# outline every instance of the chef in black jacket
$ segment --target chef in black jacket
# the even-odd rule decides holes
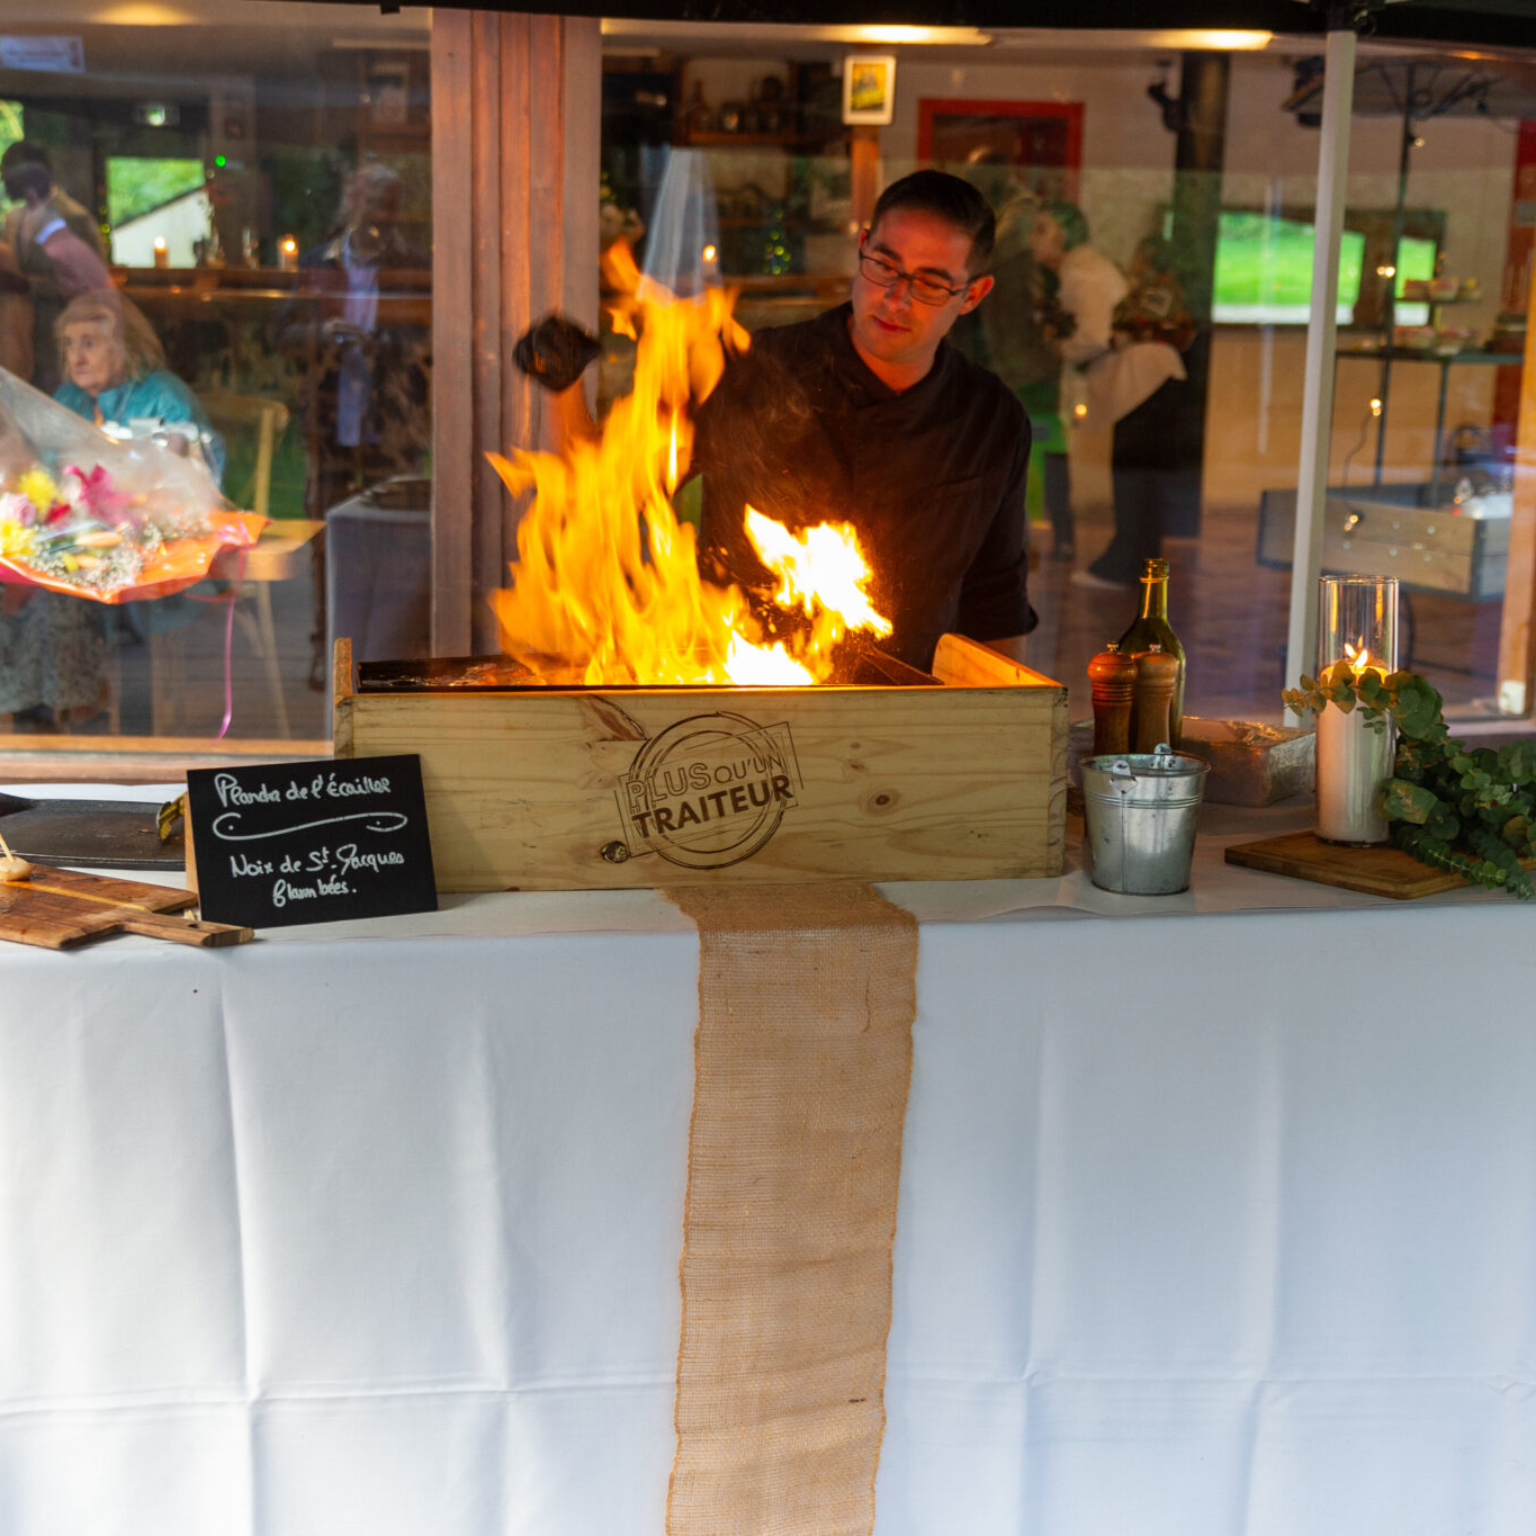
[[[852,523],[872,572],[871,600],[895,627],[882,648],[926,670],[940,634],[952,629],[1022,659],[1023,637],[1038,621],[1027,600],[1025,480],[1030,443],[1029,419],[1011,391],[944,341],[955,320],[981,303],[993,284],[985,270],[994,240],[994,214],[978,190],[956,177],[927,169],[893,183],[879,197],[869,229],[862,233],[850,301],[810,321],[757,332],[698,411],[692,467],[704,475],[700,568],[707,579],[766,595],[776,585],[744,533],[745,505],[795,529],[826,521]]]
[[[881,648],[925,670],[941,633],[954,630],[1022,660],[1025,635],[1038,621],[1027,600],[1025,481],[1030,444],[1029,419],[1011,390],[944,341],[955,320],[981,303],[994,282],[984,271],[996,235],[993,211],[974,186],[946,174],[926,169],[891,184],[878,199],[869,230],[862,232],[850,301],[808,322],[758,331],[697,412],[691,474],[703,473],[700,572],[714,583],[741,585],[773,620],[768,598],[777,585],[745,535],[747,505],[794,529],[829,521],[852,523],[872,572],[870,600],[894,626]],[[559,317],[549,317],[522,337],[514,354],[517,365],[551,392],[557,436],[578,437],[594,432],[579,386],[579,375],[599,350],[596,340]]]

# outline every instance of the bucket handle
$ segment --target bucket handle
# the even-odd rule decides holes
[[[1109,767],[1110,788],[1123,798],[1131,793],[1138,781],[1127,759],[1118,757]],[[1160,768],[1177,756],[1167,741],[1156,745],[1153,752],[1154,768]]]

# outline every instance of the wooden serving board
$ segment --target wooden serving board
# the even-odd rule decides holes
[[[245,942],[253,937],[251,929],[189,920],[176,915],[197,903],[196,895],[185,890],[83,874],[69,870],[35,866],[30,880],[0,883],[0,939],[60,949],[103,934],[127,932],[198,946],[222,946]]]
[[[1227,847],[1225,862],[1383,897],[1405,900],[1455,890],[1468,884],[1461,876],[1429,867],[1394,846],[1354,848],[1324,843],[1311,830]],[[1536,860],[1526,860],[1525,868],[1536,867]]]

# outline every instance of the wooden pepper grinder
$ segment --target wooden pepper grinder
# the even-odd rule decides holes
[[[1164,652],[1160,643],[1153,643],[1148,650],[1135,657],[1136,675],[1133,697],[1133,752],[1151,754],[1160,743],[1175,744],[1170,741],[1171,706],[1180,671],[1179,658]]]
[[[1087,669],[1092,686],[1094,717],[1093,756],[1124,754],[1130,750],[1131,713],[1138,671],[1135,659],[1121,653],[1117,643],[1110,643],[1105,650],[1092,657]]]

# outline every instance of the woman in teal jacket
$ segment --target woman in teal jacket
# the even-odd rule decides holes
[[[201,459],[216,485],[223,479],[224,448],[191,390],[166,368],[161,343],[140,312],[115,294],[90,294],[74,299],[54,325],[65,379],[53,398],[83,418],[115,433],[128,433],[136,422],[157,421],[172,449]],[[0,713],[11,713],[16,728],[48,731],[88,720],[100,709],[109,643],[110,609],[96,602],[23,586],[7,586],[0,601]],[[173,614],[186,600],[162,598],[156,628],[174,627],[190,618],[192,610]]]
[[[171,430],[170,447],[203,459],[216,484],[221,483],[224,466],[224,445],[210,429],[205,412],[188,387],[166,368],[163,348],[147,321],[135,307],[113,295],[92,295],[77,298],[61,313],[55,329],[66,379],[53,398],[96,425],[125,432],[134,421],[155,420]],[[189,423],[197,432],[174,433],[175,423]]]

